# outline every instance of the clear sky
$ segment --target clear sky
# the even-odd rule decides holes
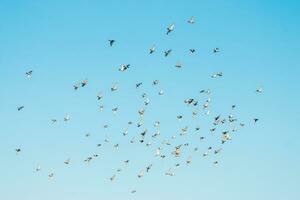
[[[143,1],[139,0],[33,1],[20,1],[0,0],[0,159],[0,200],[73,200],[166,199],[259,200],[300,199],[299,185],[300,175],[299,93],[300,13],[300,2],[295,0],[284,1],[276,0],[188,0],[184,1],[166,0]],[[183,156],[177,160],[170,155],[163,161],[153,156],[160,142],[153,141],[151,148],[140,144],[130,145],[129,140],[143,129],[130,128],[128,137],[121,136],[129,120],[136,122],[138,118],[137,111],[143,104],[140,95],[146,91],[151,101],[145,112],[145,125],[151,134],[155,131],[153,121],[161,121],[161,139],[168,138],[186,125],[192,129],[197,125],[201,126],[200,135],[209,138],[201,143],[193,130],[187,136],[176,139],[176,145],[183,141],[200,150],[196,153],[184,152]],[[210,156],[203,159],[202,154],[208,146],[219,147],[221,142],[212,140],[209,131],[213,117],[219,114],[227,116],[233,103],[237,105],[234,115],[246,124],[245,128],[236,133],[217,158]],[[183,104],[183,100],[190,97],[197,97],[203,102],[206,97],[199,94],[200,90],[209,88],[212,92],[211,115],[207,117],[202,113],[195,120],[190,117],[192,109]],[[178,161],[183,163],[174,177],[168,177],[163,174]],[[151,172],[141,179],[136,178],[137,173],[150,163],[154,163]],[[72,84],[85,79],[89,80],[89,85],[75,92]],[[100,113],[96,96],[101,90],[104,94],[104,111]],[[83,163],[85,157],[98,152],[100,157],[88,164]],[[108,180],[120,166],[123,170],[113,183]],[[130,69],[123,73],[118,71],[119,65],[131,63]],[[173,22],[176,29],[167,37],[165,30]],[[112,94],[109,89],[114,82],[118,84],[120,90]],[[220,71],[225,75],[218,79],[210,78],[211,74]],[[170,48],[174,50],[166,59],[162,52]],[[110,48],[107,39],[116,39],[115,47]],[[192,161],[190,166],[184,165],[184,160],[191,155]],[[147,49],[156,45],[156,52],[150,56]],[[196,23],[191,25],[186,22],[192,16],[196,17]],[[261,86],[265,89],[263,94],[256,94],[255,89]],[[155,78],[161,82],[155,88],[150,84]],[[120,107],[117,115],[112,114],[111,109],[116,106]],[[25,75],[25,71],[34,70],[30,80]],[[67,167],[62,161],[71,157],[71,164]],[[183,69],[175,69],[175,64],[180,61],[183,65]],[[67,113],[72,119],[66,123],[62,120]],[[181,113],[185,118],[180,123],[175,119]],[[22,148],[22,153],[16,157],[15,148]],[[130,158],[130,163],[125,169],[122,162]],[[217,54],[211,53],[216,46],[222,51]],[[255,126],[251,120],[255,117],[261,119]],[[143,87],[135,89],[136,82],[143,82]],[[156,95],[161,88],[166,92],[163,96]],[[59,119],[57,124],[51,125],[51,118]],[[191,55],[187,49],[196,48],[196,53]],[[47,175],[52,172],[56,175],[50,181]],[[120,143],[120,149],[116,150],[111,146]],[[216,159],[220,160],[217,167],[211,163]],[[39,165],[43,169],[36,174],[35,168]],[[18,113],[17,106],[26,106]],[[102,143],[107,136],[111,143]],[[132,189],[138,190],[136,194],[129,194]],[[100,148],[96,147],[97,142],[105,145]],[[110,125],[107,131],[102,127],[106,124]],[[89,132],[91,137],[84,137]]]

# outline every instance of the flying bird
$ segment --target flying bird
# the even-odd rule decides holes
[[[113,40],[108,40],[109,42],[110,47],[112,47],[116,41],[112,39]]]
[[[195,22],[195,17],[193,15],[187,22],[190,24],[194,24]]]
[[[167,34],[166,32],[167,35],[173,31],[175,27],[174,23],[173,25],[172,23],[167,29]]]

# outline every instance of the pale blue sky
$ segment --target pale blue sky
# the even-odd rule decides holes
[[[189,199],[260,200],[299,199],[300,162],[299,105],[299,64],[300,42],[299,11],[300,5],[299,1],[259,0],[234,0],[140,1],[136,0],[84,1],[18,1],[0,0],[0,159],[0,200],[54,200],[105,199],[109,200],[128,199]],[[186,125],[193,127],[199,124],[201,128],[200,134],[209,137],[210,119],[217,114],[227,115],[232,104],[237,104],[236,116],[247,124],[245,129],[238,132],[226,146],[219,159],[220,163],[218,167],[211,165],[215,158],[202,158],[202,153],[209,145],[216,146],[214,140],[200,143],[193,132],[183,140],[200,149],[192,158],[192,166],[182,166],[175,177],[165,177],[164,173],[175,161],[169,158],[164,161],[157,160],[153,155],[158,144],[148,149],[141,145],[129,145],[130,138],[141,131],[136,128],[130,129],[128,138],[121,135],[128,120],[137,121],[137,109],[142,107],[140,96],[144,91],[149,94],[151,102],[147,110],[145,124],[151,134],[154,130],[153,122],[160,119],[162,138],[167,138]],[[182,103],[185,98],[199,96],[199,90],[208,88],[212,90],[212,116],[207,120],[203,114],[194,120],[187,116],[192,111]],[[125,159],[131,159],[131,163],[112,184],[108,179]],[[153,161],[153,170],[141,180],[136,179],[137,172]],[[76,92],[72,91],[72,85],[86,77],[90,84]],[[104,112],[100,114],[96,97],[99,91],[104,91]],[[82,162],[87,156],[99,151],[100,157],[88,166]],[[131,69],[121,74],[117,69],[121,63],[131,63]],[[106,134],[113,142],[100,149],[95,148],[97,143],[103,143]],[[210,75],[221,70],[225,76],[217,80],[211,79]],[[114,81],[119,84],[119,91],[112,95],[109,90]],[[166,36],[166,27],[172,23],[176,24],[174,32]],[[61,122],[66,113],[71,114],[71,121],[67,123]],[[115,106],[119,106],[120,112],[115,116],[109,110]],[[175,120],[178,113],[188,117],[179,123]],[[193,14],[197,19],[193,26],[186,22]],[[108,46],[108,38],[118,41],[112,49]],[[258,86],[263,86],[264,92],[261,96],[254,92]],[[162,52],[170,48],[174,51],[166,59]],[[151,57],[147,51],[154,44],[157,50]],[[71,166],[64,166],[63,161],[69,157],[73,160]],[[24,74],[29,70],[33,70],[33,76],[29,81]],[[153,88],[150,83],[155,79],[160,80],[159,86]],[[23,149],[21,155],[16,156],[14,150],[17,146]],[[54,180],[48,180],[47,174],[52,171],[56,174]],[[173,66],[179,61],[183,63],[183,69],[179,70]],[[219,47],[222,51],[216,55],[212,54],[213,47]],[[135,90],[135,83],[140,81],[144,84],[139,90]],[[56,118],[60,120],[56,125],[51,125],[50,118]],[[39,174],[34,171],[38,163],[43,168]],[[252,117],[257,117],[261,120],[254,127]],[[119,142],[121,148],[117,151],[111,146]],[[20,105],[26,106],[21,113],[15,109]],[[161,88],[166,92],[164,96],[156,95]],[[106,132],[102,126],[107,123],[111,126]],[[192,55],[187,51],[195,47],[196,53]],[[137,189],[137,194],[130,195],[131,189]],[[83,136],[88,132],[92,133],[90,139]]]

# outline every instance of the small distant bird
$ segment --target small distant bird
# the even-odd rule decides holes
[[[191,24],[194,24],[195,22],[195,17],[193,15],[187,22]]]
[[[188,50],[192,53],[195,53],[196,50],[194,49],[190,49]]]
[[[256,89],[257,94],[258,93],[262,93],[263,91],[263,89],[264,88],[260,87]]]
[[[65,162],[63,163],[67,165],[70,164],[70,159],[68,159],[64,161]]]
[[[80,83],[75,83],[77,84],[73,85],[74,90],[78,90],[80,87]]]
[[[112,93],[113,92],[117,90],[118,88],[117,84],[114,84],[111,88]]]
[[[27,72],[26,71],[26,76],[29,78],[31,78],[33,71],[31,70]]]
[[[144,83],[140,82],[138,83],[136,83],[136,88],[138,88]]]
[[[37,166],[35,170],[36,172],[41,171],[41,167],[39,166]]]
[[[186,161],[187,166],[188,165],[192,162],[190,156]]]
[[[151,54],[155,52],[155,46],[151,47],[149,50],[149,54]]]
[[[212,75],[211,74],[211,78],[213,78],[222,77],[223,75],[223,73],[222,72],[218,72],[216,73]]]
[[[172,51],[173,50],[169,49],[164,52],[164,56],[167,57]]]
[[[129,135],[128,134],[128,130],[126,130],[123,132],[123,136]]]
[[[110,177],[110,181],[114,181],[116,177],[116,175],[112,175],[114,176]]]
[[[162,91],[161,89],[158,94],[161,95],[165,94],[164,93],[163,89]]]
[[[100,92],[97,96],[97,100],[99,100],[103,99],[103,94],[101,93]]]
[[[174,23],[173,25],[172,23],[167,29],[167,34],[166,32],[167,35],[173,31],[175,27]]]
[[[219,48],[214,48],[213,51],[213,53],[217,53],[221,51],[220,50]]]
[[[15,150],[17,155],[21,152],[21,149],[20,148],[16,148]]]
[[[176,62],[178,63],[174,66],[177,68],[182,68],[182,64],[180,62]]]
[[[125,64],[127,65],[123,64],[122,64],[119,69],[119,71],[123,71],[122,72],[127,70],[128,68],[129,70],[130,64]]]
[[[50,173],[48,176],[49,178],[53,178],[54,177],[54,173]]]
[[[88,83],[88,80],[86,79],[81,82],[81,87],[85,87]]]
[[[215,149],[214,154],[217,154],[221,152],[222,150],[222,148],[220,148],[216,150]]]
[[[142,178],[144,175],[144,171],[142,169],[138,175],[137,174],[138,178]]]
[[[177,118],[179,120],[183,119],[183,116],[182,115],[178,115]]]
[[[65,123],[66,122],[70,120],[70,115],[67,114],[64,118]]]
[[[152,167],[152,164],[148,165],[146,168],[146,172],[148,173]]]
[[[52,124],[56,123],[58,121],[55,119],[51,119]]]
[[[257,118],[252,119],[254,120],[254,123],[258,122],[260,120]]]
[[[131,193],[132,194],[136,193],[136,190],[132,190]]]
[[[152,85],[156,85],[160,82],[158,80],[154,80],[152,83]]]
[[[115,42],[115,40],[111,39],[113,40],[107,40],[109,41],[109,45],[112,47]]]
[[[170,176],[175,176],[175,173],[170,170],[172,169],[169,169],[165,174],[165,175]]]
[[[118,111],[118,107],[116,107],[112,109],[112,112],[115,113]]]
[[[20,111],[24,108],[24,106],[21,106],[17,107],[17,110]]]

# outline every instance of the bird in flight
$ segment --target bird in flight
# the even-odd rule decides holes
[[[167,28],[167,34],[166,32],[167,36],[169,34],[174,30],[175,26],[176,25],[172,24]]]
[[[32,76],[33,71],[31,70],[26,72],[26,76],[29,78],[33,77]]]
[[[187,22],[190,24],[194,24],[195,22],[195,17],[193,15]]]
[[[16,110],[20,111],[25,108],[23,107],[25,106],[20,106],[16,108],[18,109]]]
[[[110,48],[111,47],[112,47],[116,41],[112,39],[107,41],[109,41]]]

